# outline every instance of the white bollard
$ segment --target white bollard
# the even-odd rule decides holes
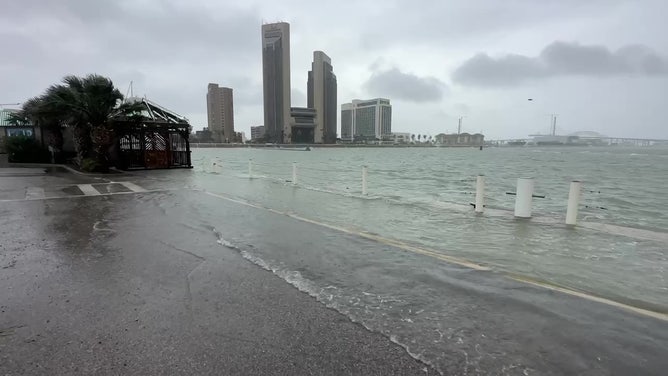
[[[249,179],[252,178],[252,159],[249,159],[248,164],[248,171]]]
[[[292,164],[292,183],[293,185],[297,185],[297,164],[298,163],[294,162]]]
[[[579,181],[572,181],[570,185],[568,203],[565,223],[572,226],[576,225],[580,197],[581,191],[581,187],[582,183]]]
[[[477,175],[476,185],[475,208],[475,213],[483,213],[484,209],[484,201],[485,179],[485,175]]]
[[[368,167],[366,166],[362,166],[362,193],[363,195],[367,195],[367,185]]]
[[[531,218],[532,212],[532,202],[534,186],[534,182],[533,178],[517,178],[516,198],[515,205],[514,216],[520,218]]]

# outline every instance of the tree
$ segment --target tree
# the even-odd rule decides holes
[[[411,134],[411,139],[414,144],[415,141],[415,134]]]
[[[107,172],[109,165],[108,154],[114,139],[114,117],[130,117],[140,111],[139,103],[122,103],[123,96],[110,79],[96,74],[92,74],[85,77],[67,76],[62,80],[62,84],[52,85],[42,97],[45,110],[52,120],[58,119],[73,127],[74,142],[77,153],[77,161],[80,166],[91,151],[99,170]]]
[[[38,127],[42,130],[42,135],[46,134],[46,138],[47,144],[53,152],[57,159],[63,145],[63,138],[62,129],[64,124],[62,116],[49,107],[46,94],[38,97],[34,97],[28,100],[22,105],[21,109],[18,113],[14,114],[10,121],[17,125],[31,125]]]
[[[418,137],[418,142],[420,142],[422,135],[420,134],[418,134],[417,139]]]

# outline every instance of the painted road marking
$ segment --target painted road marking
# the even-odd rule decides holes
[[[45,197],[45,193],[43,188],[39,187],[28,187],[27,189],[26,187],[25,199],[41,199]]]
[[[34,201],[45,200],[68,199],[72,199],[90,197],[112,196],[119,195],[132,195],[140,192],[128,192],[102,193],[95,195],[79,195],[59,196],[43,197],[35,198],[11,199],[0,199],[0,203],[9,202],[17,202]],[[161,189],[146,190],[140,193],[153,193],[164,192],[177,191],[185,188],[165,188]]]
[[[79,184],[78,187],[85,195],[90,196],[94,196],[101,195],[101,193],[94,188],[91,184]]]
[[[134,192],[144,192],[147,190],[131,182],[116,182],[124,186]]]
[[[443,255],[431,249],[413,246],[400,241],[386,238],[376,235],[356,231],[333,225],[320,222],[302,217],[288,212],[284,212],[266,207],[250,202],[221,195],[206,191],[204,193],[224,200],[286,216],[302,221],[345,233],[359,236],[401,249],[415,253],[433,257],[454,264],[477,270],[491,270],[490,268],[476,264],[472,262],[454,257]],[[668,314],[638,307],[601,297],[535,280],[524,276],[505,274],[504,277],[518,282],[582,298],[588,300],[627,310],[635,313],[665,321],[668,321]]]

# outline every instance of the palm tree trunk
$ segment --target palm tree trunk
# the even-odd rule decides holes
[[[107,125],[101,125],[97,126],[92,126],[91,135],[93,146],[94,155],[101,172],[107,172],[109,168],[109,159],[108,157],[109,151],[114,139],[114,132],[112,127]]]
[[[58,163],[60,160],[60,153],[62,149],[64,141],[63,138],[62,130],[59,126],[57,127],[51,127],[47,130],[48,134],[47,139],[47,143],[49,147],[52,154],[52,163]]]

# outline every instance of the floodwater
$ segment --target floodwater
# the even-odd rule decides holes
[[[193,154],[194,174],[192,182],[196,188],[247,201],[278,212],[407,245],[485,266],[496,272],[576,290],[656,312],[668,313],[668,215],[668,198],[664,194],[668,179],[668,148],[492,148],[487,150],[435,148],[316,148],[309,152],[256,149],[194,149]],[[373,254],[377,262],[369,263],[368,256],[355,257],[356,250],[342,250],[346,261],[330,256],[308,254],[316,245],[305,245],[303,250],[277,253],[269,247],[244,248],[242,255],[373,330],[381,331],[405,347],[415,356],[429,362],[448,363],[438,351],[439,340],[463,341],[466,335],[448,327],[443,304],[449,297],[433,290],[443,276],[436,274],[420,255]],[[535,193],[546,197],[534,199],[534,219],[517,221],[512,214],[515,185],[518,177],[534,177]],[[572,228],[563,225],[570,181],[583,180],[583,192],[578,227]],[[476,175],[486,175],[486,213],[477,216],[470,205],[474,200]],[[265,227],[262,235],[270,240],[290,237],[278,227]],[[362,166],[368,166],[368,195],[362,195]],[[404,275],[414,276],[415,284],[406,285]],[[297,182],[293,184],[293,162],[296,166]],[[221,243],[226,231],[220,230]]]

